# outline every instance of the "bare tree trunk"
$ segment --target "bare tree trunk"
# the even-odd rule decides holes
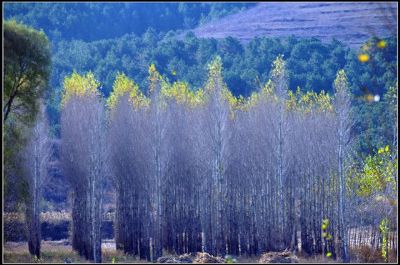
[[[42,196],[42,186],[47,177],[49,164],[53,147],[48,136],[48,126],[43,104],[41,104],[38,117],[35,125],[30,133],[27,144],[22,155],[24,175],[28,188],[28,196],[26,202],[26,218],[25,218],[28,230],[27,232],[28,244],[30,254],[36,256],[36,258],[40,259],[41,241],[41,233],[40,214],[41,210],[40,203]]]
[[[339,222],[339,228],[338,235],[340,243],[341,255],[343,262],[349,262],[347,230],[347,224],[345,219],[346,209],[346,185],[344,164],[346,144],[347,144],[349,140],[350,120],[350,98],[348,90],[347,78],[343,70],[338,72],[335,82],[335,87],[336,91],[335,98],[335,106],[337,115],[338,129],[337,127],[338,141],[338,153],[337,151],[338,158],[339,202],[338,208]]]

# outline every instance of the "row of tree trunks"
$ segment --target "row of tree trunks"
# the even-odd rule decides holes
[[[296,251],[300,240],[302,251],[310,255],[330,252],[335,259],[337,251],[345,262],[348,256],[347,241],[346,203],[344,190],[345,176],[344,162],[347,149],[347,118],[344,114],[347,110],[346,83],[340,73],[339,78],[336,105],[332,107],[337,112],[320,107],[288,109],[288,85],[284,61],[279,57],[274,63],[271,79],[253,105],[244,111],[234,109],[227,98],[227,88],[223,81],[221,61],[216,60],[211,64],[207,83],[204,90],[205,104],[198,106],[192,106],[161,95],[161,91],[166,85],[154,68],[150,67],[150,104],[146,107],[132,106],[127,93],[122,96],[113,111],[110,126],[111,157],[117,192],[116,239],[117,248],[153,261],[162,255],[165,250],[178,254],[189,252],[205,251],[215,255],[258,255],[267,251],[283,251],[286,247]],[[321,231],[324,218],[330,221],[326,231]],[[340,241],[340,249],[335,245]]]
[[[354,248],[366,246],[371,247],[375,249],[381,249],[382,245],[382,236],[380,232],[376,227],[372,226],[365,226],[367,227],[353,228],[349,229],[348,238],[349,236],[349,247]],[[388,249],[397,250],[397,231],[389,231],[388,234]]]

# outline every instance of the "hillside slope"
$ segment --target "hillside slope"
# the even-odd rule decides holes
[[[383,37],[393,34],[395,35],[397,31],[397,15],[398,5],[394,2],[387,3],[361,2],[347,2],[339,3],[331,2],[327,3],[313,2],[308,3],[300,2],[286,3],[288,2],[276,3],[269,2],[267,3],[260,3],[256,6],[245,11],[235,14],[227,16],[217,21],[206,24],[197,28],[193,31],[196,36],[206,38],[222,38],[230,36],[237,38],[246,43],[253,38],[257,36],[278,37],[284,37],[292,35],[299,37],[315,37],[325,41],[329,41],[334,38],[345,43],[354,48],[358,47],[370,37],[374,36]]]

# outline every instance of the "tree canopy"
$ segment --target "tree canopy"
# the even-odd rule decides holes
[[[50,75],[51,58],[50,51],[50,45],[45,33],[19,23],[14,20],[3,22],[4,26],[4,92],[3,103],[4,107],[3,112],[5,121],[9,118],[10,112],[23,122],[33,121],[38,111],[38,98],[40,98],[48,87],[48,83]]]

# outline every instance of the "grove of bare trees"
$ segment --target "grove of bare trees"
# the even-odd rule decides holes
[[[153,261],[167,252],[183,253],[205,251],[215,255],[258,255],[267,251],[290,249],[311,254],[319,253],[349,261],[349,214],[351,205],[347,182],[351,149],[350,128],[352,123],[349,88],[345,72],[340,70],[334,83],[335,94],[289,91],[285,60],[280,56],[274,61],[269,81],[258,91],[246,99],[232,95],[223,80],[221,59],[217,57],[209,66],[208,79],[203,89],[191,90],[185,82],[170,83],[158,73],[154,65],[149,68],[148,95],[143,94],[135,83],[123,74],[118,74],[111,94],[106,104],[96,90],[97,84],[92,73],[82,76],[75,73],[65,80],[61,122],[62,154],[63,169],[73,188],[73,247],[82,255],[97,262],[101,261],[101,245],[100,226],[103,178],[111,178],[115,184],[116,196],[115,238],[117,249]]]

